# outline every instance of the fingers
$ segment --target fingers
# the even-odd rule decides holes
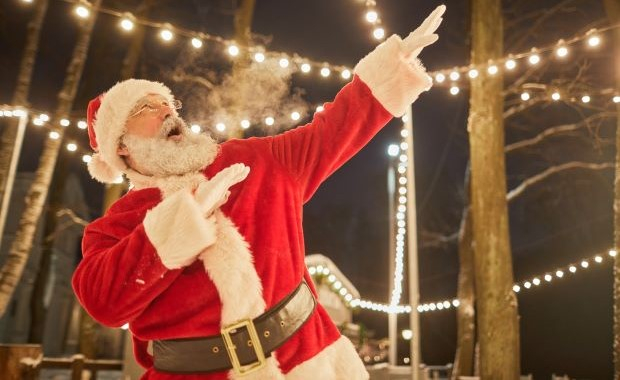
[[[417,34],[422,35],[431,34],[435,32],[441,22],[443,15],[446,9],[446,5],[440,5],[428,16],[416,30]]]
[[[422,49],[427,46],[432,44],[438,40],[438,34],[432,34],[430,35],[422,36],[414,40],[410,40],[405,46],[405,50],[411,52],[406,56],[409,58],[413,58],[417,57]]]

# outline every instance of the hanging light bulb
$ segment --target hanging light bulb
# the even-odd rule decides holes
[[[556,92],[553,92],[551,96],[552,100],[557,101],[561,99],[561,96],[559,92],[558,91],[554,91]]]
[[[602,263],[603,259],[602,257],[597,255],[594,260],[595,260],[596,263]]]
[[[581,101],[584,103],[588,103],[592,100],[591,99],[589,95],[584,95],[581,97]]]
[[[172,31],[172,28],[170,24],[165,24],[163,29],[160,32],[160,36],[162,40],[166,42],[170,42],[173,39],[174,35]]]
[[[82,157],[82,161],[85,163],[89,163],[92,159],[92,156],[88,155],[83,155]]]
[[[532,281],[532,282],[535,286],[539,286],[541,282],[539,278],[534,278]]]
[[[238,56],[240,51],[238,47],[237,46],[233,44],[228,47],[228,51],[229,55],[234,56],[232,57]]]
[[[322,105],[320,105],[316,107],[316,112],[319,113],[317,112],[322,112],[324,110],[324,106]]]
[[[43,113],[38,116],[39,119],[45,122],[48,122],[50,119],[48,115]]]
[[[440,73],[437,73],[435,77],[435,81],[438,83],[443,83],[445,81],[446,77],[444,74]]]
[[[520,291],[520,286],[518,285],[514,285],[513,287],[513,291],[517,293]]]
[[[468,76],[472,79],[478,77],[479,73],[477,69],[471,69],[470,71],[469,69]]]
[[[77,145],[74,143],[68,143],[66,146],[67,150],[71,152],[75,152],[77,149]]]
[[[379,27],[373,31],[373,36],[375,39],[380,40],[384,38],[385,34],[385,32],[383,28]]]
[[[75,14],[79,17],[83,19],[89,18],[90,14],[91,4],[88,2],[83,0],[79,2],[79,3],[75,8]]]
[[[201,128],[200,126],[196,124],[192,124],[190,128],[191,132],[193,132],[195,134],[199,134],[201,132]]]
[[[68,127],[70,125],[70,121],[67,119],[64,118],[60,120],[60,125],[64,127]]]
[[[77,122],[77,127],[80,129],[85,129],[87,128],[87,124],[86,121],[81,120]]]
[[[135,24],[134,22],[135,18],[129,13],[125,13],[119,24],[122,29],[126,31],[132,31],[134,28]]]
[[[299,112],[295,111],[291,113],[291,119],[295,121],[299,120],[301,116]]]
[[[272,117],[266,117],[265,120],[265,124],[269,126],[270,126],[274,125],[275,121],[276,120]]]
[[[610,257],[616,257],[617,255],[617,251],[615,250],[610,250],[608,253]]]
[[[221,122],[216,124],[216,130],[219,130],[217,131],[222,132],[226,130],[226,125],[223,123]]]
[[[616,95],[612,98],[612,101],[615,103],[620,103],[620,96]]]
[[[303,63],[301,66],[301,71],[304,73],[309,73],[311,70],[311,65],[307,63]]]
[[[577,267],[573,265],[572,264],[569,268],[569,270],[571,273],[575,273],[577,271]]]
[[[522,92],[520,96],[521,100],[526,101],[528,101],[530,98],[530,94],[527,92]]]
[[[323,67],[320,72],[321,76],[326,77],[327,77],[331,74],[331,70],[327,67]]]
[[[459,72],[455,70],[451,72],[449,76],[450,80],[455,81],[459,80],[460,76]]]
[[[203,46],[203,42],[202,39],[198,38],[199,37],[194,37],[191,39],[191,43],[194,48],[198,49],[202,47]]]
[[[505,61],[505,66],[507,70],[511,70],[515,69],[517,65],[515,60],[509,56],[509,59]]]
[[[366,20],[370,23],[375,23],[378,19],[378,13],[374,10],[369,10],[366,14],[365,16]]]
[[[254,60],[259,63],[261,63],[265,61],[265,57],[264,53],[260,52],[258,52],[254,54]]]
[[[558,41],[558,45],[555,51],[557,57],[561,58],[565,58],[568,54],[568,49],[565,43],[562,39]]]
[[[487,68],[487,72],[491,75],[493,75],[497,74],[499,70],[497,65],[495,65],[493,64]]]
[[[590,29],[592,30],[588,31],[587,36],[588,36],[587,43],[589,47],[596,47],[600,45],[601,43],[601,38],[598,34],[596,29]]]
[[[533,49],[532,50],[532,54],[529,56],[528,61],[531,65],[537,65],[540,61],[540,57],[535,48]]]
[[[249,120],[245,119],[243,119],[240,123],[242,128],[244,129],[248,129],[249,128],[251,124]]]
[[[60,138],[60,134],[59,133],[55,131],[51,131],[49,134],[49,137],[54,140],[56,140]]]
[[[289,60],[286,58],[282,58],[279,60],[279,64],[281,68],[287,68],[289,65]]]
[[[351,71],[347,69],[346,69],[341,72],[341,77],[346,80],[348,80],[351,76]]]
[[[459,87],[456,86],[452,86],[450,89],[450,94],[453,95],[457,95],[460,91]]]

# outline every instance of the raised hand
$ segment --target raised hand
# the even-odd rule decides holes
[[[434,33],[437,30],[443,19],[442,16],[446,9],[446,5],[440,5],[427,17],[419,27],[408,35],[403,41],[406,58],[411,61],[417,57],[423,48],[437,41],[438,35]]]
[[[204,214],[208,216],[227,201],[230,193],[229,188],[245,179],[249,173],[250,168],[240,163],[234,164],[220,171],[211,179],[199,185],[195,193],[195,200],[199,203]]]

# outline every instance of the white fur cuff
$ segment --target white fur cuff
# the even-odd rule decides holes
[[[217,238],[214,219],[207,220],[202,214],[199,206],[189,191],[181,190],[166,198],[159,204],[148,212],[143,222],[146,234],[156,250],[163,264],[169,269],[175,269],[191,264],[202,250],[213,244]]]
[[[355,68],[355,72],[370,89],[375,98],[394,116],[402,116],[410,104],[416,100],[421,93],[430,89],[433,81],[419,62],[409,63],[405,58],[402,49],[403,42],[397,35],[393,35],[358,62]]]

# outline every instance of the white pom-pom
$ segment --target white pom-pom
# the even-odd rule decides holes
[[[94,153],[91,160],[88,164],[88,170],[91,176],[95,179],[103,183],[114,183],[122,174],[122,172],[116,169],[111,166],[102,158],[100,153]]]

